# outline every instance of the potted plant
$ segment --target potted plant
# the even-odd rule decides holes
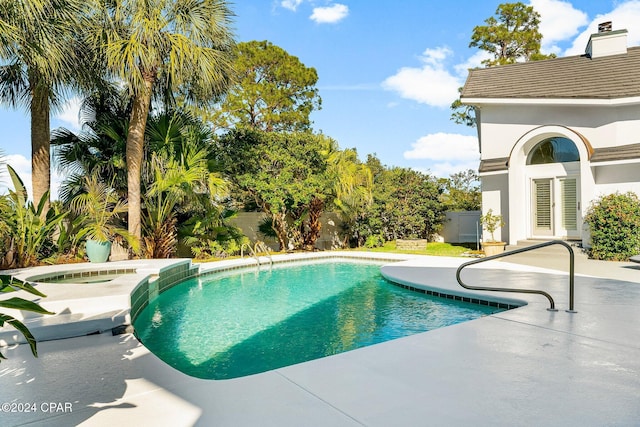
[[[84,186],[85,192],[76,196],[71,202],[71,208],[78,214],[84,217],[83,226],[78,234],[86,238],[86,248],[87,256],[91,262],[106,262],[110,254],[113,240],[118,236],[124,238],[130,246],[137,250],[137,240],[121,224],[121,215],[127,212],[127,204],[120,199],[113,188],[98,180],[96,176],[86,177]]]
[[[491,236],[490,240],[482,242],[482,247],[486,256],[494,255],[503,252],[506,242],[496,241],[494,234],[497,229],[503,227],[505,223],[501,215],[494,215],[491,208],[489,209],[486,214],[481,216],[480,221],[484,230],[490,233]]]

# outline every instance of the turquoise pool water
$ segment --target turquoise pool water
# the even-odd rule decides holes
[[[432,297],[398,287],[383,279],[379,271],[381,264],[324,261],[304,264],[299,263],[259,270],[241,270],[189,280],[161,294],[136,319],[134,325],[137,335],[144,345],[168,364],[191,376],[208,379],[228,379],[262,372],[363,347],[488,315],[502,309]]]

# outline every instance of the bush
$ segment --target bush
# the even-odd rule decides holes
[[[385,239],[380,235],[371,235],[366,238],[366,240],[364,246],[367,248],[374,248],[383,246],[385,242]]]
[[[590,229],[591,237],[591,244],[590,257],[595,259],[604,260],[627,261],[629,257],[640,253],[640,201],[637,195],[631,192],[623,194],[616,193],[600,197],[592,203],[586,215],[585,220]]]

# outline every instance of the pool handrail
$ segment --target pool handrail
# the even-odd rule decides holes
[[[269,260],[271,265],[273,264],[273,260],[270,251],[269,247],[263,242],[261,241],[257,241],[254,246],[254,250],[253,248],[254,254],[258,255],[257,254],[258,252],[265,253]]]
[[[260,265],[260,260],[255,251],[253,247],[248,243],[243,243],[241,246],[241,252],[240,257],[244,259],[244,249],[246,246],[249,250],[248,253],[256,259],[258,266]]]
[[[518,293],[530,293],[543,295],[550,301],[550,307],[546,310],[553,311],[557,311],[553,298],[546,292],[541,290],[533,289],[502,288],[471,286],[464,283],[460,276],[463,269],[468,266],[525,252],[553,245],[560,245],[565,247],[569,252],[569,309],[564,311],[571,313],[577,313],[574,309],[574,272],[575,274],[574,252],[571,246],[563,240],[553,240],[521,248],[516,249],[495,255],[477,259],[461,264],[456,271],[456,278],[458,282],[463,288],[471,290],[488,291],[513,292]]]

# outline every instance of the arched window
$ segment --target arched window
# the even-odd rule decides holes
[[[532,165],[552,163],[574,162],[581,160],[576,146],[570,139],[562,137],[552,137],[544,140],[537,144],[530,152],[527,158],[527,165]]]

